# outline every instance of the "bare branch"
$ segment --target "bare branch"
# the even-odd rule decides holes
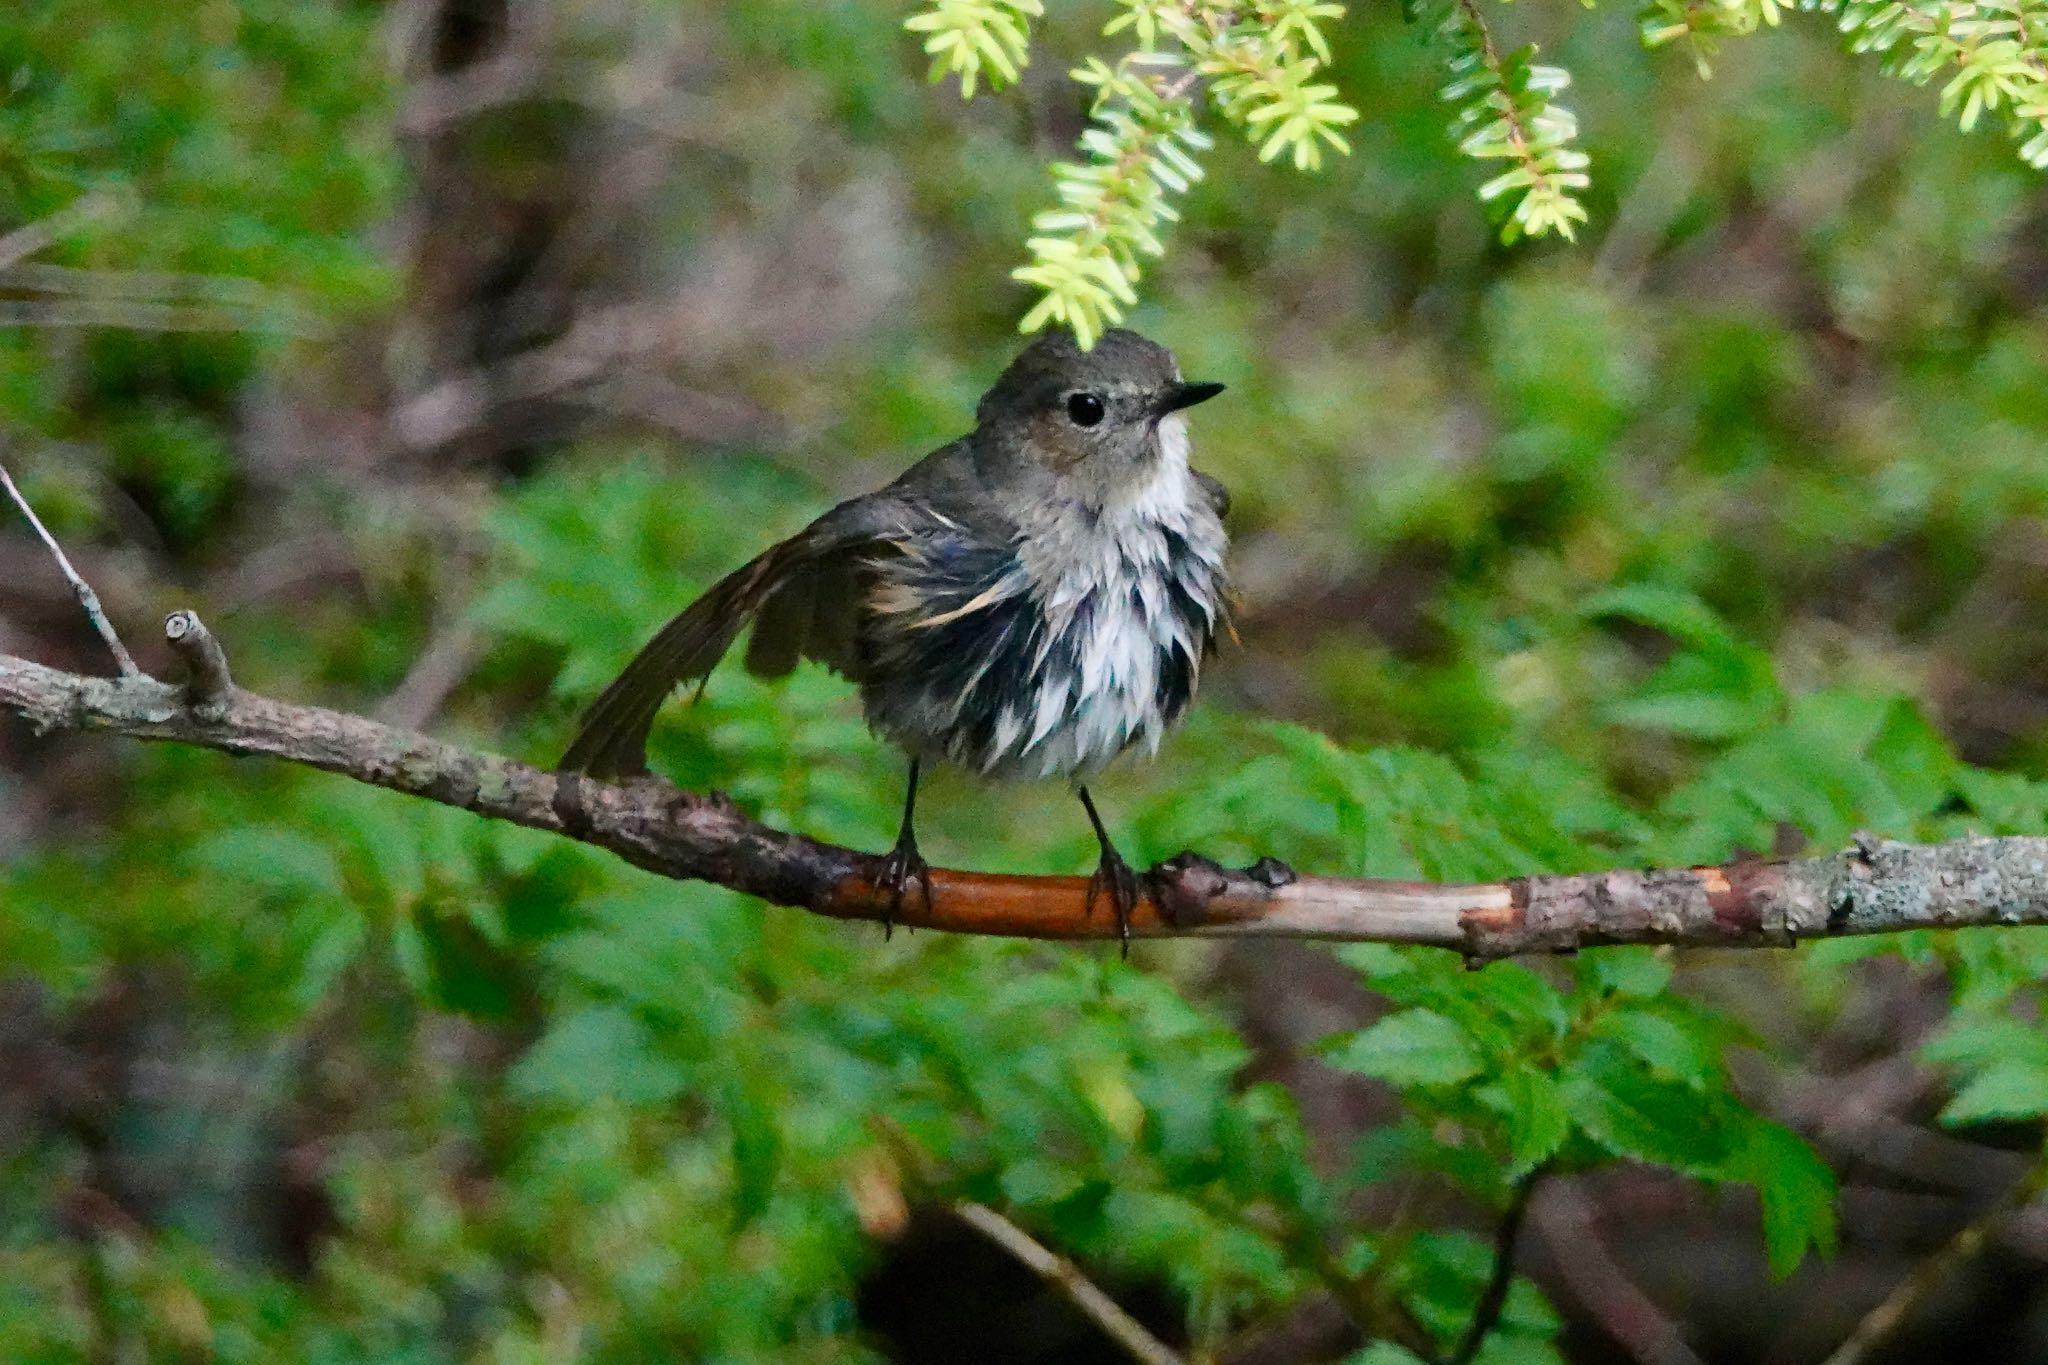
[[[0,486],[20,510],[48,549],[76,595],[82,607],[112,652],[123,675],[131,678],[140,676],[140,671],[104,613],[96,593],[75,570],[58,543],[43,524],[12,479],[4,464],[0,464]]]
[[[713,882],[771,902],[834,917],[960,932],[1049,939],[1107,939],[1117,935],[1113,917],[1088,913],[1085,878],[934,870],[930,906],[920,896],[896,908],[880,881],[883,858],[763,826],[718,793],[689,793],[653,777],[615,785],[479,753],[354,715],[286,703],[234,688],[205,706],[193,706],[186,690],[136,674],[119,679],[87,678],[0,654],[0,710],[21,715],[40,730],[94,730],[284,760],[588,843],[665,877]],[[1972,838],[1928,847],[1868,839],[1833,857],[1678,869],[1533,876],[1465,885],[1300,876],[1272,860],[1233,870],[1187,852],[1151,868],[1130,926],[1135,937],[1277,937],[1421,944],[1454,949],[1473,961],[1618,943],[1761,947],[1836,936],[1973,925],[2048,924],[2048,837]]]
[[[112,192],[96,191],[85,195],[48,217],[26,224],[0,236],[0,269],[4,269],[40,251],[74,232],[119,210],[123,201]]]
[[[170,302],[113,298],[69,298],[50,300],[0,299],[0,326],[22,328],[98,328],[140,331],[269,333],[303,339],[322,335],[319,322],[296,314],[230,309],[211,303]]]
[[[1504,1310],[1514,1276],[1518,1241],[1532,1195],[1550,1168],[1541,1164],[1515,1182],[1496,1230],[1493,1263],[1489,1279],[1477,1301],[1471,1318],[1457,1346],[1446,1359],[1446,1365],[1472,1365]]]
[[[482,633],[466,618],[460,618],[434,636],[398,685],[377,707],[373,717],[381,722],[404,728],[420,728],[438,712],[449,696],[474,669],[486,650]]]
[[[1865,1316],[1823,1365],[1859,1365],[1881,1346],[1934,1294],[1984,1250],[1994,1232],[2033,1202],[2048,1181],[2048,1166],[2039,1164],[2010,1186],[1992,1205],[1961,1228],[1941,1250],[1921,1261],[1891,1293]]]
[[[1037,1275],[1120,1345],[1131,1357],[1145,1365],[1182,1365],[1183,1357],[1161,1341],[1088,1278],[1071,1262],[1038,1242],[1016,1224],[990,1207],[972,1201],[955,1204],[954,1213]]]
[[[1626,1356],[1640,1365],[1705,1365],[1700,1356],[1691,1349],[1678,1325],[1634,1282],[1608,1252],[1599,1238],[1594,1207],[1573,1181],[1551,1181],[1534,1214],[1537,1229],[1571,1292]]]
[[[88,268],[25,262],[0,267],[0,286],[13,291],[61,296],[121,299],[198,301],[232,308],[279,309],[297,306],[260,281],[249,277],[160,270]]]

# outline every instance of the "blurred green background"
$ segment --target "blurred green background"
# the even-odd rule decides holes
[[[297,770],[93,738],[40,739],[0,721],[0,1359],[30,1361],[1086,1361],[1123,1359],[1109,1340],[947,1208],[983,1201],[1070,1256],[1191,1360],[1394,1362],[1448,1349],[1472,1310],[1509,1183],[1543,1163],[1515,1294],[1481,1361],[1816,1361],[1953,1233],[2038,1169],[2048,1076],[2037,931],[1988,931],[1772,953],[1599,953],[1465,974],[1448,955],[1298,946],[1082,948],[879,934],[648,877],[588,851]],[[1132,321],[1231,392],[1196,418],[1197,461],[1231,486],[1240,635],[1162,759],[1097,786],[1128,854],[1280,855],[1316,871],[1459,879],[1833,849],[1861,828],[1900,838],[2043,830],[2048,794],[2048,194],[2001,138],[1964,135],[1806,16],[1725,47],[1704,84],[1681,53],[1643,54],[1628,11],[1545,1],[1488,12],[1568,65],[1595,180],[1580,245],[1499,247],[1444,131],[1442,52],[1381,5],[1332,26],[1357,154],[1304,178],[1224,139]],[[134,643],[171,607],[195,606],[227,644],[243,684],[551,762],[583,701],[691,594],[777,536],[961,431],[1030,298],[1007,274],[1085,108],[1063,68],[1100,46],[1107,6],[1054,4],[1023,84],[969,104],[931,85],[900,7],[843,0],[28,1],[0,12],[0,235],[0,294],[3,455]],[[656,766],[687,787],[723,787],[769,822],[875,849],[892,838],[901,775],[843,683],[811,669],[769,686],[729,669],[657,733]],[[2048,1216],[2014,1212],[1871,1359],[2048,1357]],[[1094,842],[1058,787],[994,790],[942,774],[922,805],[927,853],[954,866],[1083,871]],[[108,664],[38,544],[0,516],[0,650],[94,672]]]

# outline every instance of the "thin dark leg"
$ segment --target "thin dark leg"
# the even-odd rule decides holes
[[[931,914],[933,905],[928,865],[919,853],[914,830],[915,806],[920,770],[919,759],[912,758],[909,765],[905,804],[897,843],[884,860],[880,885],[889,891],[891,903],[890,917],[884,921],[885,937],[892,932],[895,917],[901,910],[909,881],[914,878],[919,884],[927,916]]]
[[[1124,955],[1128,956],[1130,918],[1136,907],[1140,889],[1138,876],[1116,849],[1086,788],[1080,786],[1077,791],[1100,845],[1100,861],[1089,882],[1087,893],[1086,912],[1091,914],[1098,894],[1107,894],[1114,912]]]
[[[912,758],[909,763],[906,785],[906,793],[903,813],[899,829],[898,847],[915,850],[914,822],[916,798],[920,774],[920,759]]]

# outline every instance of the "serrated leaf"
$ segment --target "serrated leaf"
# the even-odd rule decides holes
[[[1696,1089],[1719,1078],[1719,1058],[1713,1044],[1667,1016],[1642,1009],[1621,1009],[1602,1015],[1593,1026],[1593,1035],[1610,1040],[1633,1054],[1659,1075]]]
[[[1648,1070],[1608,1042],[1590,1047],[1561,1077],[1565,1101],[1578,1128],[1611,1153],[1701,1176],[1724,1176],[1732,1149],[1731,1136],[1704,1111],[1701,1098],[1693,1089],[1651,1075]]]
[[[1835,1206],[1837,1183],[1833,1172],[1803,1139],[1780,1124],[1759,1120],[1753,1126],[1742,1156],[1743,1178],[1758,1189],[1767,1254],[1772,1274],[1781,1279],[1798,1267],[1809,1247],[1829,1256],[1835,1249],[1837,1228]]]
[[[1355,1032],[1330,1049],[1328,1061],[1339,1068],[1382,1079],[1398,1086],[1436,1086],[1457,1084],[1479,1074],[1483,1060],[1470,1034],[1453,1020],[1428,1009],[1409,1009],[1387,1016],[1365,1030]]]
[[[1526,1065],[1508,1070],[1498,1078],[1507,1108],[1504,1119],[1512,1165],[1509,1174],[1511,1178],[1520,1176],[1554,1155],[1563,1145],[1571,1130],[1571,1118],[1555,1076]]]

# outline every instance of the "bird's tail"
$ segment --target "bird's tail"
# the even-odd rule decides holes
[[[558,766],[562,770],[583,772],[603,779],[646,773],[645,746],[654,718],[676,684],[701,680],[709,674],[746,624],[778,586],[789,567],[788,546],[778,546],[725,577],[667,624],[585,712],[580,729]]]

